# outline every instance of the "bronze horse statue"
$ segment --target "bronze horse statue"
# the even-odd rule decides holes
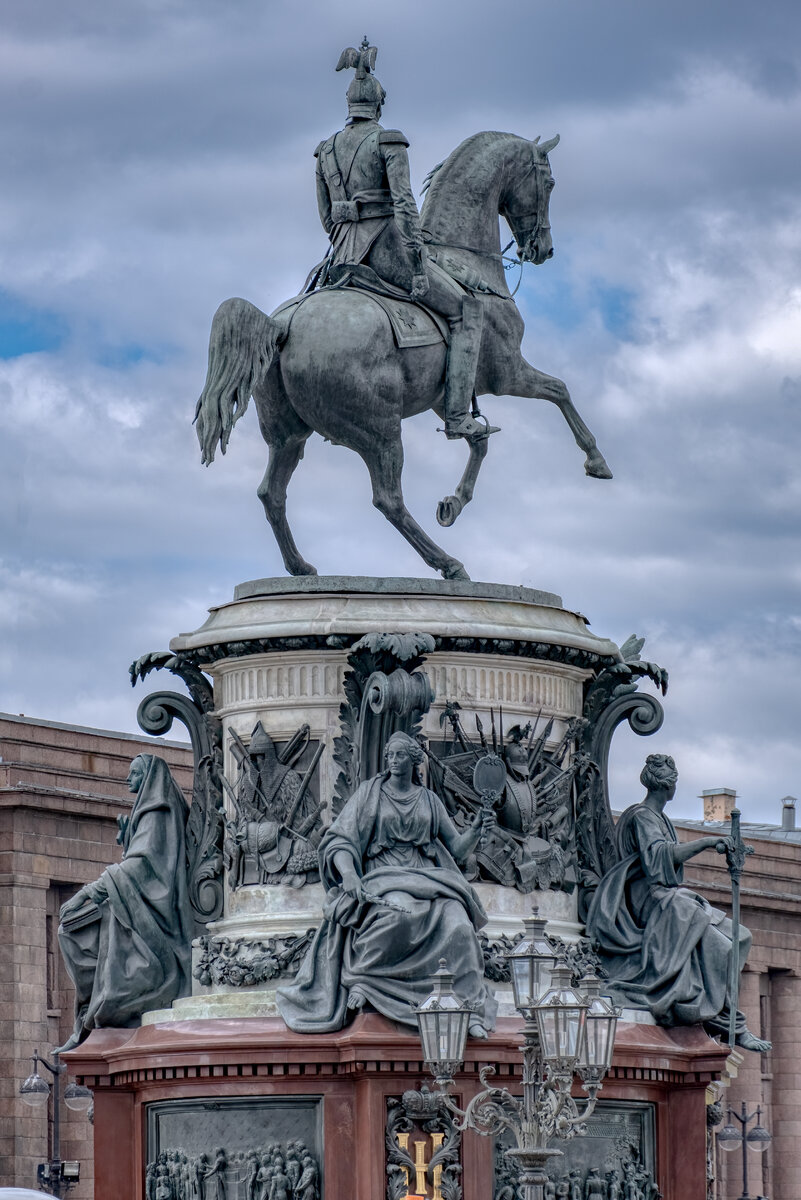
[[[203,463],[210,464],[218,444],[224,454],[232,429],[253,396],[270,459],[258,492],[290,575],[316,574],[299,553],[286,517],[286,490],[312,432],[355,451],[364,460],[371,477],[374,504],[429,565],[447,579],[469,579],[463,564],[440,548],[415,521],[405,506],[402,490],[402,419],[432,409],[441,419],[446,351],[444,342],[398,349],[386,314],[370,296],[353,288],[325,287],[309,295],[289,316],[279,310],[271,317],[241,298],[224,301],[215,315],[211,331],[207,379],[197,405],[196,420]],[[507,287],[500,244],[499,213],[509,222],[521,262],[542,263],[553,254],[547,211],[553,182],[548,156],[559,138],[543,144],[510,134],[483,131],[465,140],[431,175],[420,222],[430,251],[445,269],[471,284],[484,305],[475,394],[513,395],[548,400],[558,406],[585,457],[586,474],[611,479],[611,472],[562,381],[531,366],[519,351],[525,325]],[[455,492],[438,504],[439,524],[450,526],[470,499],[488,444],[487,436],[470,440],[468,464]]]

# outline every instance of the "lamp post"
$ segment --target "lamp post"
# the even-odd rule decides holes
[[[495,1069],[487,1065],[478,1072],[485,1089],[472,1098],[462,1111],[447,1092],[463,1059],[471,1008],[453,992],[453,976],[441,959],[432,994],[416,1008],[424,1059],[434,1075],[442,1103],[454,1117],[457,1130],[470,1128],[486,1137],[509,1130],[516,1144],[505,1152],[519,1167],[522,1200],[544,1200],[547,1161],[563,1152],[547,1144],[554,1138],[565,1140],[586,1132],[583,1123],[594,1110],[603,1079],[611,1064],[618,1012],[600,993],[600,982],[594,978],[582,978],[577,991],[572,985],[570,968],[557,960],[545,935],[546,923],[535,912],[524,924],[524,938],[508,956],[516,1008],[524,1018],[522,1054],[522,1100],[488,1082]],[[573,1078],[577,1074],[588,1097],[582,1104],[571,1096]]]
[[[52,1153],[48,1161],[38,1164],[37,1181],[41,1190],[47,1190],[57,1197],[61,1197],[80,1179],[80,1164],[76,1161],[62,1161],[60,1157],[60,1124],[62,1099],[68,1108],[77,1111],[86,1111],[91,1107],[93,1097],[90,1089],[74,1083],[68,1084],[62,1098],[60,1086],[60,1077],[68,1068],[60,1062],[58,1052],[54,1053],[52,1063],[35,1051],[32,1057],[33,1073],[20,1085],[20,1095],[24,1102],[35,1108],[46,1108],[51,1094],[51,1087],[39,1073],[39,1065],[43,1066],[53,1077],[53,1118]]]
[[[746,1101],[742,1101],[740,1115],[729,1107],[727,1124],[721,1129],[717,1136],[718,1145],[726,1152],[732,1152],[741,1146],[742,1150],[742,1184],[743,1188],[740,1200],[751,1200],[748,1188],[748,1167],[747,1150],[750,1149],[757,1153],[764,1153],[772,1140],[772,1135],[761,1123],[761,1107],[757,1106],[756,1110],[750,1114],[747,1113]],[[757,1124],[746,1133],[748,1124],[755,1119]],[[739,1130],[732,1122],[735,1118],[740,1124]]]

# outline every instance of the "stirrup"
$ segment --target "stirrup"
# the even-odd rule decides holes
[[[500,427],[491,426],[486,418],[481,414],[472,415],[466,412],[456,423],[449,423],[446,418],[445,434],[448,439],[453,440],[460,438],[471,440],[488,437],[492,434],[500,431]]]

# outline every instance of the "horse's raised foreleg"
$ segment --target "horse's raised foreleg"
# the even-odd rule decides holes
[[[430,567],[438,571],[446,579],[470,579],[461,561],[446,554],[422,529],[407,510],[402,493],[401,476],[403,464],[403,452],[399,427],[396,438],[367,450],[359,451],[369,470],[373,489],[373,504],[405,538]]]
[[[487,452],[489,441],[488,436],[469,440],[469,456],[465,469],[454,494],[446,497],[437,506],[437,520],[440,525],[447,527],[452,525],[465,507],[472,499],[478,474]],[[444,412],[440,411],[438,406],[434,410],[444,421]]]
[[[286,517],[286,499],[288,483],[303,455],[305,443],[312,431],[308,430],[303,434],[295,435],[270,444],[268,466],[257,491],[282,555],[286,570],[293,575],[316,575],[316,569],[302,558],[298,550]]]
[[[586,453],[585,468],[586,474],[595,478],[612,479],[612,473],[597,445],[593,435],[574,406],[567,387],[560,379],[546,374],[533,367],[521,357],[518,361],[514,375],[506,383],[507,394],[548,400],[560,409],[578,445]]]

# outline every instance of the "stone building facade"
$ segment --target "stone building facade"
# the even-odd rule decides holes
[[[721,1101],[739,1113],[744,1100],[749,1114],[762,1106],[762,1121],[774,1138],[765,1155],[748,1152],[748,1195],[776,1200],[794,1200],[801,1195],[801,829],[795,829],[795,803],[790,797],[767,806],[765,815],[779,817],[780,825],[744,823],[741,827],[746,842],[755,852],[748,858],[741,886],[741,919],[753,934],[752,948],[742,980],[740,1003],[752,1031],[774,1042],[769,1054],[745,1053]],[[685,884],[705,895],[710,902],[730,913],[731,886],[723,858],[712,851],[690,860],[685,869]],[[706,821],[676,821],[680,840],[688,841],[703,835],[727,831],[736,793],[727,788],[704,794]],[[737,1200],[743,1193],[741,1150],[726,1152],[714,1145],[714,1178],[709,1189],[712,1200]]]
[[[48,1158],[49,1119],[41,1109],[30,1109],[19,1099],[19,1086],[30,1073],[33,1050],[49,1055],[69,1035],[73,1020],[71,989],[61,962],[56,936],[60,904],[82,885],[98,877],[107,864],[118,859],[117,816],[131,805],[125,781],[131,759],[139,752],[157,752],[166,759],[188,797],[191,791],[191,753],[188,745],[0,714],[0,1186],[35,1186],[36,1164]],[[756,852],[749,858],[742,886],[742,919],[753,932],[753,947],[743,979],[741,1002],[752,1030],[774,1040],[770,1055],[744,1055],[724,1096],[724,1105],[747,1103],[749,1113],[760,1103],[774,1140],[765,1157],[749,1154],[749,1194],[783,1200],[801,1196],[801,1055],[801,963],[801,831],[794,828],[794,811],[787,801],[782,825],[743,825],[743,833]],[[84,1114],[70,1112],[62,1105],[61,1158],[81,1162],[81,1183],[69,1193],[76,1200],[93,1200],[92,1129]],[[727,910],[731,888],[723,859],[712,852],[689,861],[685,882]],[[681,841],[725,829],[735,793],[721,788],[704,795],[706,821],[676,821]],[[715,1151],[710,1200],[734,1200],[742,1194],[741,1155]],[[769,816],[782,817],[779,801]]]
[[[131,806],[126,780],[131,759],[140,752],[155,752],[165,758],[189,798],[191,791],[191,751],[187,745],[0,714],[0,1186],[35,1186],[37,1164],[49,1158],[53,1103],[46,1110],[28,1107],[19,1096],[20,1085],[31,1072],[31,1056],[36,1049],[46,1057],[69,1036],[73,1023],[72,991],[58,950],[57,934],[59,906],[82,885],[97,878],[108,864],[119,859],[117,816]],[[61,1159],[81,1161],[81,1181],[69,1194],[76,1200],[90,1200],[93,1195],[92,1127],[85,1114],[71,1112],[61,1103]],[[40,1075],[50,1083],[53,1077],[42,1067]]]

